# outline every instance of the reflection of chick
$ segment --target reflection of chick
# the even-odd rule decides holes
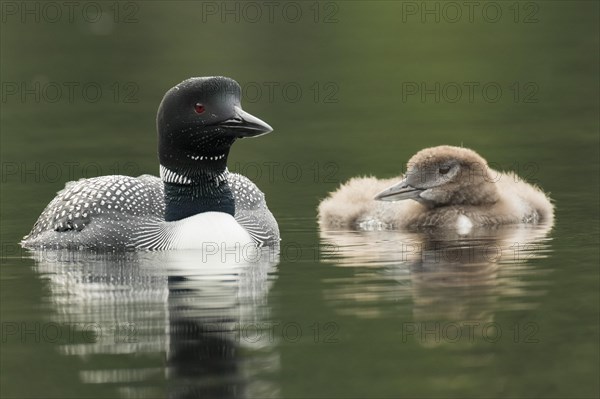
[[[392,180],[381,180],[371,177],[351,179],[319,204],[319,221],[323,228],[357,228],[362,230],[383,229],[396,229],[420,227],[455,227],[460,231],[468,231],[474,226],[490,226],[521,223],[553,223],[553,206],[548,198],[540,189],[521,180],[512,173],[500,173],[489,168],[485,160],[472,150],[449,146],[440,146],[422,150],[412,157],[408,164],[407,172],[402,181],[390,187]],[[386,203],[377,201],[402,201],[395,203]]]
[[[412,319],[405,322],[416,328],[422,328],[428,322],[438,323],[442,327],[454,323],[460,326],[474,324],[472,332],[481,334],[479,329],[494,321],[496,311],[531,308],[537,306],[539,295],[543,293],[539,287],[520,277],[524,274],[533,275],[537,270],[528,260],[547,256],[550,224],[517,224],[488,228],[473,228],[469,234],[463,235],[453,231],[433,229],[417,233],[398,230],[369,232],[321,230],[322,243],[333,249],[325,257],[325,261],[340,267],[355,267],[350,284],[337,284],[325,292],[325,296],[332,301],[336,299],[341,300],[344,307],[340,311],[360,317],[375,317],[382,314],[382,309],[394,309],[401,315],[408,303],[412,313]],[[396,309],[380,305],[383,303],[401,305]],[[397,284],[387,284],[393,280]]]

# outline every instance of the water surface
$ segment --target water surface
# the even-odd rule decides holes
[[[0,389],[2,397],[286,397],[597,397],[599,393],[599,247],[598,3],[582,1],[521,2],[517,20],[508,2],[498,2],[505,16],[497,24],[476,16],[474,22],[405,18],[407,2],[330,2],[315,21],[313,3],[302,2],[303,17],[295,23],[281,17],[256,22],[208,16],[201,2],[138,2],[133,21],[105,20],[100,25],[83,20],[50,22],[5,16],[0,41],[3,93],[0,122],[2,167],[0,204],[2,352]],[[228,167],[253,179],[262,190],[281,227],[281,248],[252,259],[205,259],[199,253],[82,254],[56,253],[34,254],[20,249],[17,244],[55,193],[69,180],[108,174],[157,174],[155,112],[164,91],[188,76],[220,75],[233,76],[244,88],[243,108],[275,126],[274,134],[234,144]],[[549,192],[556,206],[555,226],[505,228],[462,236],[434,233],[321,231],[316,221],[316,205],[327,193],[352,176],[370,174],[388,178],[401,173],[408,158],[423,147],[442,144],[461,145],[475,149],[497,169],[512,170]],[[502,96],[494,102],[477,90],[472,101],[466,93],[455,102],[449,90],[472,83],[502,88]],[[71,99],[65,90],[55,102],[49,91],[55,83],[64,89],[70,83],[101,86],[102,95],[94,102],[77,90]],[[437,87],[433,95],[408,95],[406,90]],[[299,99],[282,88],[302,90]],[[535,10],[534,21],[523,20]]]

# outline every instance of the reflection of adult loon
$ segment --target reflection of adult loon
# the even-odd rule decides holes
[[[249,179],[237,174],[229,173],[226,167],[229,150],[236,139],[261,135],[273,131],[268,124],[242,110],[240,103],[240,87],[234,80],[224,77],[189,78],[166,92],[158,110],[157,125],[159,142],[160,178],[144,175],[137,178],[122,176],[106,176],[70,182],[44,210],[31,231],[21,242],[24,247],[36,249],[42,248],[173,249],[198,249],[209,243],[221,245],[250,244],[267,245],[279,242],[279,232],[277,223],[266,205],[264,195]]]
[[[395,180],[379,180],[375,178],[356,178],[351,180],[319,204],[319,219],[322,227],[332,228],[387,229],[423,227],[456,227],[460,231],[467,231],[476,226],[494,226],[521,223],[553,223],[553,206],[547,196],[538,188],[523,181],[513,174],[497,172],[489,168],[485,160],[472,150],[447,145],[425,149],[414,155],[408,163],[408,170],[403,180],[389,187]],[[393,203],[378,201],[401,201]],[[415,201],[402,201],[410,198]]]

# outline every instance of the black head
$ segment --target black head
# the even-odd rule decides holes
[[[157,115],[157,127],[159,138],[159,157],[161,166],[185,175],[192,175],[194,170],[218,171],[225,168],[230,147],[237,138],[252,137],[272,132],[272,128],[266,123],[242,110],[241,105],[241,89],[236,81],[225,77],[202,77],[187,79],[169,90],[165,95],[159,107]]]

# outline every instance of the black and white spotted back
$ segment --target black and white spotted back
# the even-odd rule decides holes
[[[163,182],[160,178],[145,174],[136,178],[127,176],[113,175],[80,180],[67,183],[41,214],[30,233],[22,241],[23,247],[35,249],[50,248],[84,249],[103,248],[112,249],[145,248],[142,243],[136,242],[145,228],[154,231],[163,231],[165,207]],[[266,205],[264,194],[247,178],[238,174],[228,173],[227,178],[235,199],[235,218],[248,232],[259,245],[270,245],[279,241],[279,231],[276,221]],[[152,247],[147,249],[168,249],[170,248]]]

